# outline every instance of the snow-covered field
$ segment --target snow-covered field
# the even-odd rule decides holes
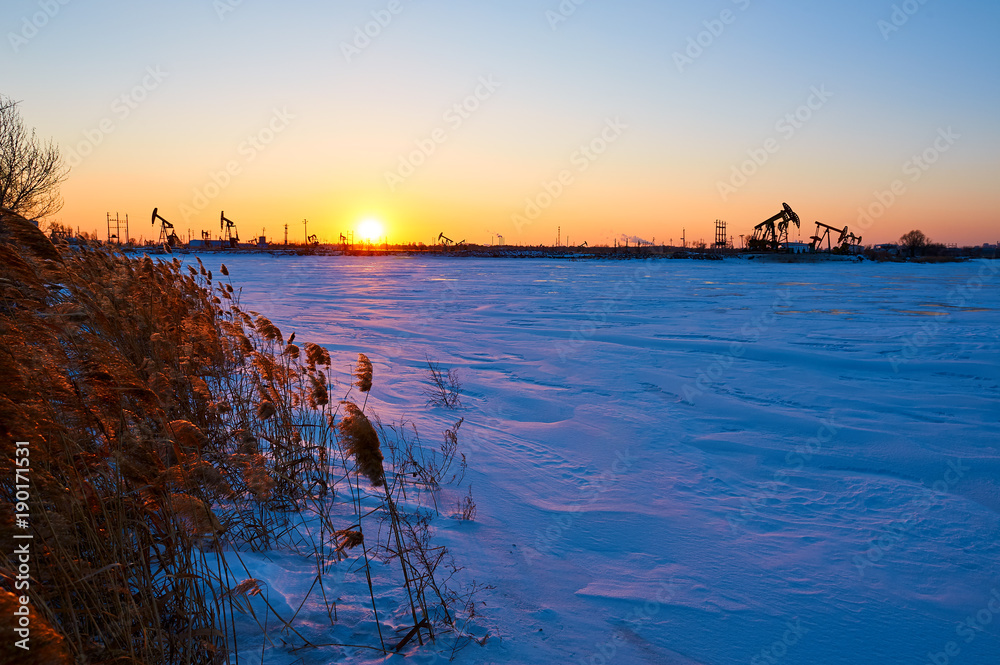
[[[470,577],[496,588],[482,593],[482,613],[499,628],[500,638],[461,651],[457,663],[626,663],[713,664],[1000,663],[1000,264],[987,262],[941,265],[846,263],[777,265],[742,261],[600,261],[234,256],[210,255],[207,267],[226,261],[245,306],[267,314],[286,333],[325,345],[345,367],[364,351],[376,365],[370,405],[385,421],[412,419],[429,442],[457,417],[423,406],[427,357],[459,372],[464,387],[461,436],[479,512],[474,524],[441,517],[434,524]],[[294,584],[278,557],[273,561],[271,588]],[[318,662],[307,651],[287,662]]]

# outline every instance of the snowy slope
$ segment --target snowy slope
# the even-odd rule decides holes
[[[675,261],[602,261],[226,256],[226,262],[246,306],[268,315],[287,333],[324,344],[346,365],[362,350],[376,363],[371,407],[386,421],[409,418],[431,442],[455,419],[451,413],[422,407],[427,357],[458,370],[465,387],[462,435],[479,512],[475,524],[439,518],[438,533],[478,582],[492,584],[482,611],[500,628],[502,639],[460,652],[460,663],[928,663],[1000,664],[1000,446],[1000,265],[985,263],[930,265],[830,263],[802,265]],[[221,258],[204,256],[211,269]]]

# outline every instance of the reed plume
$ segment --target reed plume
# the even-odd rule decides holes
[[[373,371],[373,367],[371,362],[365,354],[359,352],[359,356],[356,368],[354,372],[355,384],[362,392],[369,392],[372,387]]]
[[[310,374],[309,378],[311,385],[311,389],[308,398],[309,406],[313,409],[324,406],[329,403],[329,397],[325,378],[320,374]]]
[[[345,550],[349,550],[362,545],[364,541],[364,537],[362,532],[354,530],[339,530],[334,533],[337,543],[335,551],[342,554]]]
[[[313,343],[305,344],[307,367],[311,370],[318,366],[329,366],[332,362],[328,351],[323,347]]]
[[[339,423],[339,429],[342,444],[347,453],[355,458],[358,473],[367,477],[373,486],[379,487],[384,485],[383,455],[381,451],[378,435],[371,423],[362,411],[353,402],[345,401],[341,403],[346,413]]]
[[[31,649],[25,650],[14,645],[18,638],[9,628],[5,633],[9,633],[0,642],[0,661],[25,665],[71,665],[75,663],[66,644],[65,638],[56,631],[51,624],[31,608],[30,641],[26,641]],[[14,611],[21,607],[15,594],[5,590],[0,590],[0,612],[5,617],[11,617],[11,623],[16,623]]]
[[[273,416],[276,412],[276,407],[270,400],[262,400],[257,407],[256,413],[258,418],[263,421],[267,420]]]
[[[276,485],[275,481],[267,470],[266,459],[260,455],[252,455],[244,474],[244,480],[247,488],[256,500],[261,501],[267,500],[271,495]]]
[[[258,316],[255,321],[254,326],[257,331],[265,340],[280,343],[284,340],[280,331],[270,320],[263,316]]]
[[[202,500],[187,494],[171,494],[170,507],[178,521],[188,527],[190,536],[201,536],[207,534],[220,534],[226,532],[218,518],[208,505]]]
[[[200,452],[204,447],[207,441],[206,437],[199,428],[188,420],[176,420],[168,423],[167,428],[176,443],[187,453]]]

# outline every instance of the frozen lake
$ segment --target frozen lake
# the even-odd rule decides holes
[[[745,261],[607,261],[233,256],[204,258],[213,271],[225,260],[245,306],[270,316],[286,334],[325,345],[345,367],[364,351],[376,365],[370,406],[385,420],[411,419],[433,442],[453,415],[423,407],[427,357],[458,371],[464,386],[462,440],[479,509],[475,524],[437,519],[440,534],[476,581],[493,585],[482,611],[498,625],[503,639],[460,652],[458,663],[728,663],[853,664],[860,662],[993,664],[1000,658],[1000,264],[987,262],[939,265],[875,264],[757,264]]]

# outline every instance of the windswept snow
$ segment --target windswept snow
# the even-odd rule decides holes
[[[754,264],[750,262],[604,261],[224,256],[244,305],[268,315],[287,334],[324,344],[345,367],[364,351],[376,365],[370,405],[385,421],[412,420],[429,443],[457,418],[479,514],[474,523],[436,519],[437,534],[476,580],[496,587],[481,594],[481,612],[500,628],[500,638],[460,652],[459,663],[851,664],[860,663],[1000,663],[1000,275],[995,261],[941,265],[883,264]],[[459,413],[423,407],[427,357],[459,372],[465,391]],[[262,570],[276,588],[309,587],[278,557]],[[323,662],[320,656],[300,651],[290,661]]]

